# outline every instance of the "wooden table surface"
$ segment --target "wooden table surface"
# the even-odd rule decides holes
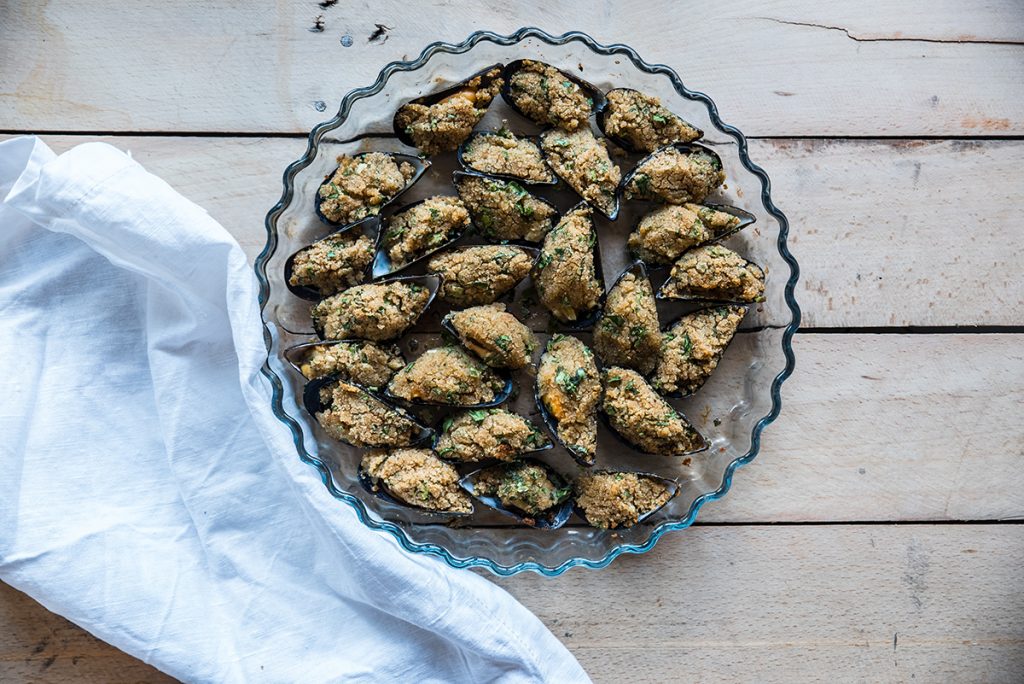
[[[447,1],[344,0],[326,8],[313,1],[268,3],[192,2],[171,10],[165,2],[100,0],[82,3],[32,1],[0,3],[0,133],[39,132],[57,152],[98,137],[120,147],[208,211],[235,235],[251,258],[263,245],[263,216],[279,195],[281,171],[304,150],[307,129],[326,117],[346,90],[370,82],[384,63],[416,54],[432,39],[459,40],[481,27],[504,32],[532,23],[552,32],[581,29],[600,41],[630,43],[649,61],[667,63],[716,100],[724,118],[751,136],[751,156],[771,174],[775,198],[794,224],[791,245],[803,268],[798,293],[806,327],[796,336],[797,372],[784,388],[782,417],[766,431],[761,456],[739,474],[730,496],[705,508],[693,529],[667,536],[645,557],[623,557],[601,572],[573,571],[556,580],[529,575],[497,580],[542,618],[598,681],[1023,681],[1024,671],[1024,317],[1024,5],[1018,2],[744,2],[706,4],[598,2],[475,3],[472,11]],[[97,640],[9,587],[0,584],[0,681],[158,682],[164,675]]]

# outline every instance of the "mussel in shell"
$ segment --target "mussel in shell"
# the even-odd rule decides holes
[[[397,371],[407,364],[402,353],[397,345],[381,345],[363,340],[336,340],[324,342],[313,342],[296,345],[284,351],[284,357],[308,380],[334,375],[355,384],[370,388],[383,387]]]
[[[399,140],[408,145],[416,147],[425,154],[432,155],[455,150],[471,134],[473,129],[483,118],[491,102],[498,94],[503,84],[501,64],[495,64],[450,87],[415,99],[399,107],[393,119],[393,129]]]
[[[644,263],[637,261],[620,275],[607,294],[601,317],[595,325],[593,342],[595,351],[604,364],[633,368],[645,374],[650,372],[657,362],[661,346],[661,339],[657,308],[653,290]]]
[[[478,408],[496,406],[508,398],[512,390],[512,381],[484,364],[461,347],[447,346],[428,350],[396,374],[389,383],[384,396],[415,404],[454,406],[466,408]]]
[[[544,432],[524,417],[501,408],[467,409],[445,419],[434,445],[435,452],[443,459],[459,463],[469,463],[490,460],[511,461],[525,454],[550,449],[553,445]]]
[[[444,248],[460,238],[471,226],[469,212],[458,197],[437,195],[406,206],[399,209],[385,221],[380,240],[380,245],[373,264],[372,274],[374,278],[385,276],[405,268]]]
[[[432,257],[427,265],[427,271],[440,277],[441,282],[438,297],[452,306],[462,307],[489,304],[514,289],[529,273],[538,254],[538,249],[512,245],[476,245],[456,248]]]
[[[553,529],[562,526],[572,514],[573,506],[571,495],[573,487],[559,474],[542,462],[530,459],[500,464],[481,469],[465,476],[459,483],[462,487],[481,502],[531,527]]]
[[[315,198],[316,212],[322,221],[333,226],[345,226],[370,216],[375,216],[417,182],[430,165],[429,161],[407,154],[381,152],[367,152],[351,156],[343,155],[337,158],[338,166],[320,185]]]
[[[737,305],[703,308],[684,315],[666,329],[662,336],[660,359],[649,380],[656,391],[668,396],[685,396],[696,392],[706,381],[717,367],[727,347],[732,340],[746,313],[746,307]]]
[[[555,206],[548,201],[532,194],[517,182],[488,177],[477,173],[456,171],[453,175],[453,181],[460,197],[469,211],[473,222],[481,234],[490,239],[502,241],[517,240],[529,242],[539,242],[549,232],[558,220],[558,212]]]
[[[520,369],[530,365],[533,354],[539,343],[531,330],[507,311],[504,304],[496,303],[451,312],[442,319],[442,327],[456,338],[464,346],[492,368]]]
[[[577,462],[585,466],[591,466],[595,462],[597,449],[597,408],[601,398],[601,381],[593,352],[575,337],[555,334],[549,341],[538,367],[535,396],[543,419],[551,432]]]
[[[622,181],[622,192],[626,200],[639,199],[672,204],[699,203],[725,182],[725,175],[720,157],[710,149],[701,145],[677,143],[660,148],[640,161],[636,166]]]
[[[669,277],[660,288],[657,297],[663,299],[733,303],[751,303],[764,301],[765,274],[762,268],[731,250],[719,245],[709,245],[690,250],[682,255],[673,266]]]
[[[508,63],[504,70],[504,82],[501,93],[504,100],[510,107],[541,127],[555,126],[568,132],[589,127],[589,118],[592,111],[600,111],[605,105],[605,96],[600,89],[572,73],[535,60],[523,59]]]
[[[338,230],[289,256],[284,265],[286,285],[292,293],[304,299],[316,301],[345,289],[365,282],[370,279],[375,250],[379,235],[380,217],[370,216]]]
[[[601,408],[614,432],[642,453],[670,456],[683,456],[707,449],[709,444],[705,437],[680,413],[655,391],[641,375],[634,370],[618,367],[611,367],[602,371],[603,391]]]
[[[434,435],[433,430],[419,422],[415,417],[381,398],[366,388],[346,381],[335,375],[318,378],[307,383],[303,395],[303,402],[306,409],[317,421],[329,436],[344,443],[361,448],[394,447],[410,446],[431,440]]]
[[[429,449],[398,448],[400,449],[369,451],[362,459],[359,470],[359,479],[363,486],[372,493],[394,503],[419,509],[425,512],[452,515],[467,515],[473,512],[472,500],[459,486],[459,475],[453,466],[441,460]]]
[[[703,132],[662,106],[660,99],[630,88],[617,88],[606,92],[607,106],[598,113],[597,122],[602,133],[622,148],[631,152],[650,153],[661,147],[674,143],[689,143],[702,137]]]
[[[510,180],[529,185],[554,185],[558,180],[544,160],[538,141],[535,137],[518,137],[506,127],[497,131],[473,133],[458,149],[458,158],[461,165],[469,170],[506,180]]]
[[[575,498],[577,511],[591,526],[601,529],[628,528],[649,518],[667,504],[680,491],[676,481],[646,473],[622,471],[596,471],[581,475],[575,482]]]
[[[618,190],[622,175],[618,166],[610,159],[605,141],[594,136],[589,127],[584,127],[570,133],[559,129],[546,131],[541,136],[541,146],[547,163],[562,180],[585,201],[613,221],[617,217],[619,209],[619,197]]]
[[[323,300],[312,308],[313,326],[321,339],[343,339],[356,338],[379,342],[397,338],[416,322],[429,306],[433,299],[439,286],[439,277],[426,275],[401,277],[352,287]]]
[[[630,253],[650,265],[667,265],[672,263],[688,250],[707,243],[720,241],[754,223],[756,219],[752,214],[736,207],[715,204],[701,205],[688,203],[683,205],[668,205],[660,207],[642,217],[629,237],[627,243]]]
[[[599,314],[604,297],[603,271],[598,238],[589,205],[581,203],[564,215],[557,225],[545,238],[533,270],[533,279],[540,301],[558,321],[572,328],[582,328],[592,323]]]

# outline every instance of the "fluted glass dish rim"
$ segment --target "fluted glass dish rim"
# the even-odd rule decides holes
[[[414,60],[389,62],[380,72],[372,85],[352,90],[343,97],[336,115],[314,127],[309,133],[306,153],[284,169],[282,196],[265,218],[267,242],[253,264],[259,287],[259,301],[269,359],[261,370],[271,385],[271,406],[275,416],[290,429],[299,459],[317,469],[329,494],[353,507],[359,520],[372,529],[389,534],[407,551],[437,556],[455,568],[482,567],[498,575],[506,576],[529,570],[552,578],[573,567],[604,568],[623,553],[640,554],[647,552],[668,532],[689,527],[705,504],[723,497],[729,491],[736,470],[754,459],[758,455],[762,431],[779,416],[781,409],[781,387],[796,365],[791,341],[800,323],[801,312],[795,298],[795,288],[799,275],[798,263],[788,249],[789,221],[772,201],[770,180],[766,172],[749,158],[747,140],[740,130],[723,122],[713,101],[704,93],[688,89],[674,70],[664,64],[651,64],[643,60],[633,48],[621,43],[602,45],[584,32],[572,31],[555,36],[536,27],[525,27],[507,35],[479,30],[460,43],[432,42]],[[576,41],[599,55],[622,55],[641,71],[666,76],[679,95],[704,104],[715,127],[735,140],[742,165],[760,180],[762,206],[779,224],[778,253],[791,270],[784,287],[784,299],[792,318],[783,331],[781,343],[786,365],[773,379],[770,387],[771,409],[753,424],[749,451],[729,462],[719,487],[695,498],[683,519],[665,521],[653,528],[648,538],[641,544],[622,543],[611,548],[600,559],[573,557],[553,566],[533,560],[506,564],[481,556],[458,557],[439,544],[415,542],[399,525],[372,517],[360,499],[336,486],[327,465],[305,448],[303,432],[299,423],[284,407],[284,389],[282,380],[270,362],[274,336],[266,311],[271,293],[266,267],[278,246],[278,219],[294,198],[296,174],[315,159],[323,134],[344,123],[355,101],[381,93],[392,74],[398,71],[414,71],[425,65],[437,53],[462,54],[483,41],[509,46],[532,37],[554,46]]]

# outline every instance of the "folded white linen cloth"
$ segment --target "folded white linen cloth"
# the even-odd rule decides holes
[[[38,139],[24,136],[0,144],[0,364],[3,376],[0,424],[0,578],[113,645],[182,680],[212,682],[414,681],[419,682],[588,681],[578,663],[538,619],[501,589],[471,572],[451,569],[435,558],[404,553],[393,540],[360,524],[350,508],[328,495],[316,471],[297,459],[289,432],[269,411],[268,388],[259,370],[266,357],[253,274],[240,247],[215,220],[120,151],[101,143],[83,144],[57,157]]]

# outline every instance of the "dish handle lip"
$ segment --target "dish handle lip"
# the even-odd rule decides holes
[[[460,43],[436,41],[427,45],[414,60],[389,62],[379,73],[373,84],[350,91],[342,98],[337,115],[317,125],[309,132],[306,152],[284,170],[282,196],[266,215],[267,242],[253,264],[259,287],[258,299],[268,356],[261,370],[271,385],[272,412],[290,429],[300,459],[318,470],[330,494],[352,506],[361,522],[372,529],[389,533],[406,551],[437,556],[454,568],[482,567],[499,576],[510,576],[527,570],[549,577],[559,576],[571,567],[602,569],[623,553],[641,554],[650,550],[665,533],[689,527],[705,504],[723,497],[730,489],[736,471],[753,460],[759,454],[762,431],[777,418],[782,408],[781,387],[796,367],[792,339],[800,325],[801,311],[794,294],[799,277],[799,264],[788,248],[789,220],[771,199],[771,181],[764,169],[750,159],[747,139],[739,129],[723,122],[715,104],[705,93],[687,88],[675,70],[663,64],[649,64],[633,48],[623,43],[601,44],[586,33],[574,30],[555,36],[537,27],[523,27],[508,35],[476,30]],[[624,56],[640,71],[666,76],[679,95],[704,104],[715,128],[736,140],[741,164],[761,181],[761,205],[779,223],[778,252],[791,271],[784,288],[784,299],[793,317],[784,329],[781,344],[786,364],[771,382],[771,410],[757,421],[752,428],[750,449],[727,465],[719,488],[696,497],[683,520],[658,524],[644,543],[617,545],[599,559],[573,557],[553,567],[529,560],[507,566],[482,557],[459,557],[437,544],[412,542],[398,524],[373,519],[359,498],[337,487],[326,464],[305,449],[303,428],[283,407],[284,386],[269,362],[274,337],[266,313],[270,290],[266,266],[278,247],[277,221],[295,195],[294,180],[298,172],[312,163],[325,133],[343,124],[356,101],[379,93],[394,72],[419,70],[437,53],[462,54],[483,41],[509,46],[533,37],[554,47],[578,41],[597,54]]]

